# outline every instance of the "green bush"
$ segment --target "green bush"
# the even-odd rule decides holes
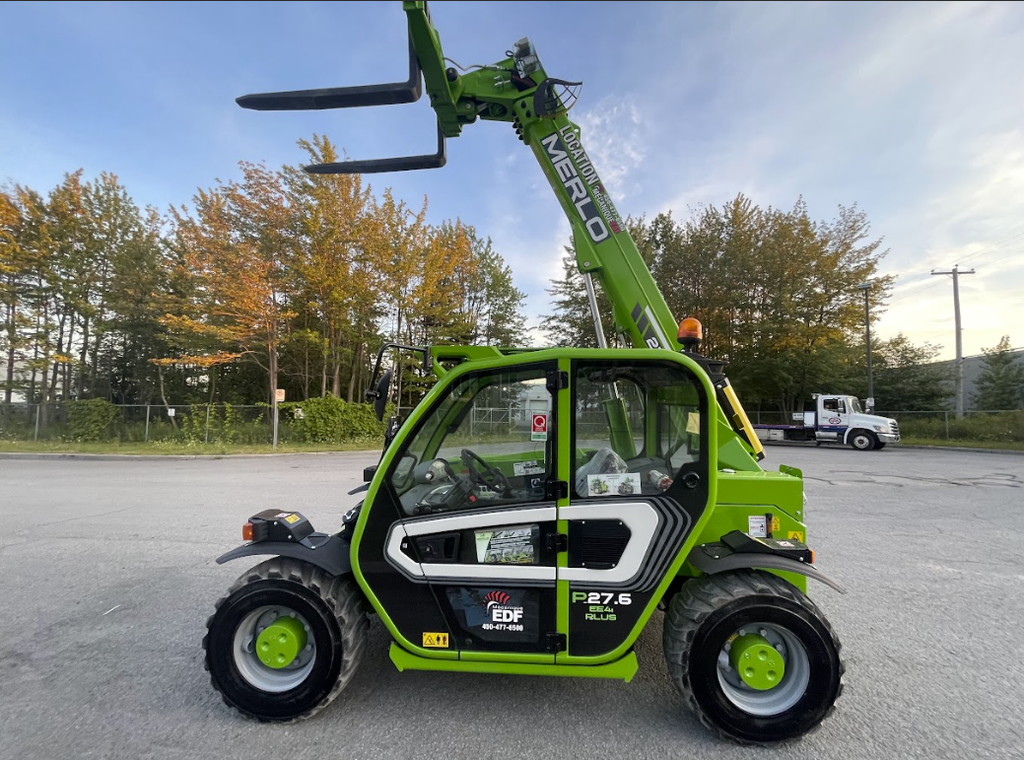
[[[368,404],[349,403],[332,395],[299,402],[291,402],[279,405],[282,419],[287,418],[291,432],[301,441],[313,443],[338,443],[361,439],[382,437],[385,426],[375,418],[372,406]]]
[[[97,398],[86,400],[75,400],[67,402],[68,426],[69,433],[72,439],[80,441],[97,441],[107,438],[106,434],[112,423],[118,414],[118,408],[105,399]]]

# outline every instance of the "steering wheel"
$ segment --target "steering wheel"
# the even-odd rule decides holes
[[[475,484],[487,486],[491,490],[498,491],[503,495],[508,495],[512,489],[510,482],[500,470],[487,464],[480,456],[468,449],[461,449],[461,460],[468,470],[470,481]]]

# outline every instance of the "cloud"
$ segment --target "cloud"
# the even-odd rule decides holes
[[[616,202],[621,202],[629,195],[623,188],[630,174],[643,165],[646,157],[647,136],[635,98],[629,96],[624,100],[611,96],[607,96],[579,114],[573,112],[581,131],[581,141],[599,174]]]

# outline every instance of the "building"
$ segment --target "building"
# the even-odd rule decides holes
[[[977,383],[985,368],[985,353],[963,357],[963,371],[964,409],[969,411],[974,410],[973,399],[974,395],[977,391]],[[955,382],[956,360],[941,361],[934,364],[944,369],[950,380],[951,384]],[[1017,363],[1024,364],[1024,347],[1010,351]],[[948,407],[952,409],[956,407],[955,399],[951,395]],[[981,411],[996,411],[994,410],[977,410]]]
[[[24,394],[19,388],[23,386],[28,380],[27,374],[16,362],[14,372],[14,379],[15,387],[12,397],[12,402],[19,403],[23,403],[26,399]],[[0,403],[4,402],[6,397],[5,386],[7,379],[8,368],[5,356],[0,356]]]

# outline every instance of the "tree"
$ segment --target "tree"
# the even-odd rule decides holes
[[[972,399],[973,405],[980,410],[1019,410],[1024,404],[1024,365],[1011,347],[1009,335],[1004,335],[995,348],[982,349],[985,355],[983,370],[977,382],[977,390]]]
[[[172,262],[160,233],[162,221],[156,211],[149,208],[145,216],[133,221],[123,241],[110,252],[110,275],[104,299],[104,308],[97,326],[96,355],[91,367],[99,379],[92,382],[93,394],[105,394],[113,402],[124,404],[150,403],[156,393],[160,377],[154,377],[154,365],[148,359],[167,356],[170,351],[166,329],[160,321],[162,316],[173,307]]]
[[[328,379],[332,396],[342,396],[342,376],[347,380],[347,399],[353,400],[365,355],[364,342],[376,332],[374,324],[378,311],[381,265],[375,258],[381,250],[382,227],[372,214],[370,189],[363,186],[361,175],[310,175],[294,167],[285,167],[283,171],[290,206],[297,219],[297,237],[288,253],[288,265],[294,278],[289,284],[293,310],[300,316],[304,327],[290,343],[289,349],[298,355],[293,361],[308,393],[309,378],[309,351],[319,349],[322,361],[321,395],[328,394]],[[315,136],[312,141],[298,141],[313,163],[330,163],[340,160],[337,151],[327,138]]]
[[[553,313],[542,317],[541,326],[552,345],[597,348],[598,344],[596,330],[582,274],[578,270],[572,245],[565,248],[565,254],[562,259],[563,275],[561,280],[552,281],[552,287],[547,290],[552,299]],[[599,310],[605,332],[611,343],[617,339],[607,334],[614,323],[611,306],[603,291],[595,287]]]
[[[812,222],[802,199],[788,212],[759,208],[741,194],[721,209],[705,208],[680,226],[663,214],[650,223],[655,255],[652,271],[673,313],[697,316],[705,326],[704,354],[728,362],[731,379],[751,407],[769,406],[790,412],[812,393],[834,385],[841,375],[843,352],[862,328],[863,314],[855,285],[870,279],[874,288],[873,311],[876,319],[883,307],[892,278],[876,276],[882,256],[881,241],[868,239],[869,223],[858,209],[840,207],[837,219],[826,223]]]
[[[267,374],[269,394],[264,399],[272,403],[278,384],[278,350],[293,314],[287,306],[285,273],[282,252],[289,250],[294,238],[294,217],[287,204],[280,174],[270,172],[264,166],[242,162],[242,183],[232,182],[209,191],[200,190],[195,199],[195,218],[185,209],[173,209],[175,243],[194,285],[185,313],[167,315],[164,320],[166,325],[180,334],[212,339],[215,345],[214,353],[235,353],[257,363]],[[207,352],[189,352],[193,357]]]
[[[874,389],[877,410],[889,412],[941,410],[947,406],[951,391],[946,373],[934,359],[940,348],[929,344],[915,345],[908,340],[904,334],[900,333],[890,340],[873,340],[872,349]],[[865,343],[850,345],[848,367],[839,387],[862,398],[867,396]]]
[[[702,207],[684,222],[677,222],[670,212],[627,222],[641,255],[675,317],[697,316],[705,327],[702,354],[728,362],[730,376],[750,407],[792,410],[812,393],[841,385],[850,349],[863,328],[863,312],[856,285],[870,279],[873,286],[872,320],[877,319],[883,308],[892,278],[877,276],[877,266],[884,254],[880,240],[870,240],[868,219],[856,207],[840,209],[835,221],[813,223],[801,199],[788,211],[760,208],[741,194],[721,208]],[[563,277],[549,288],[555,312],[544,317],[542,325],[553,342],[561,345],[596,346],[596,335],[582,276],[578,272],[570,250],[563,262]],[[596,300],[610,346],[617,343],[610,305],[599,287]]]
[[[30,344],[25,332],[32,327],[26,314],[24,301],[30,286],[29,278],[31,270],[30,261],[19,239],[24,221],[16,197],[4,191],[0,195],[0,350],[5,366],[4,376],[0,378],[0,386],[4,391],[3,402],[10,405],[15,389],[20,390],[16,368],[26,357],[25,350]]]

